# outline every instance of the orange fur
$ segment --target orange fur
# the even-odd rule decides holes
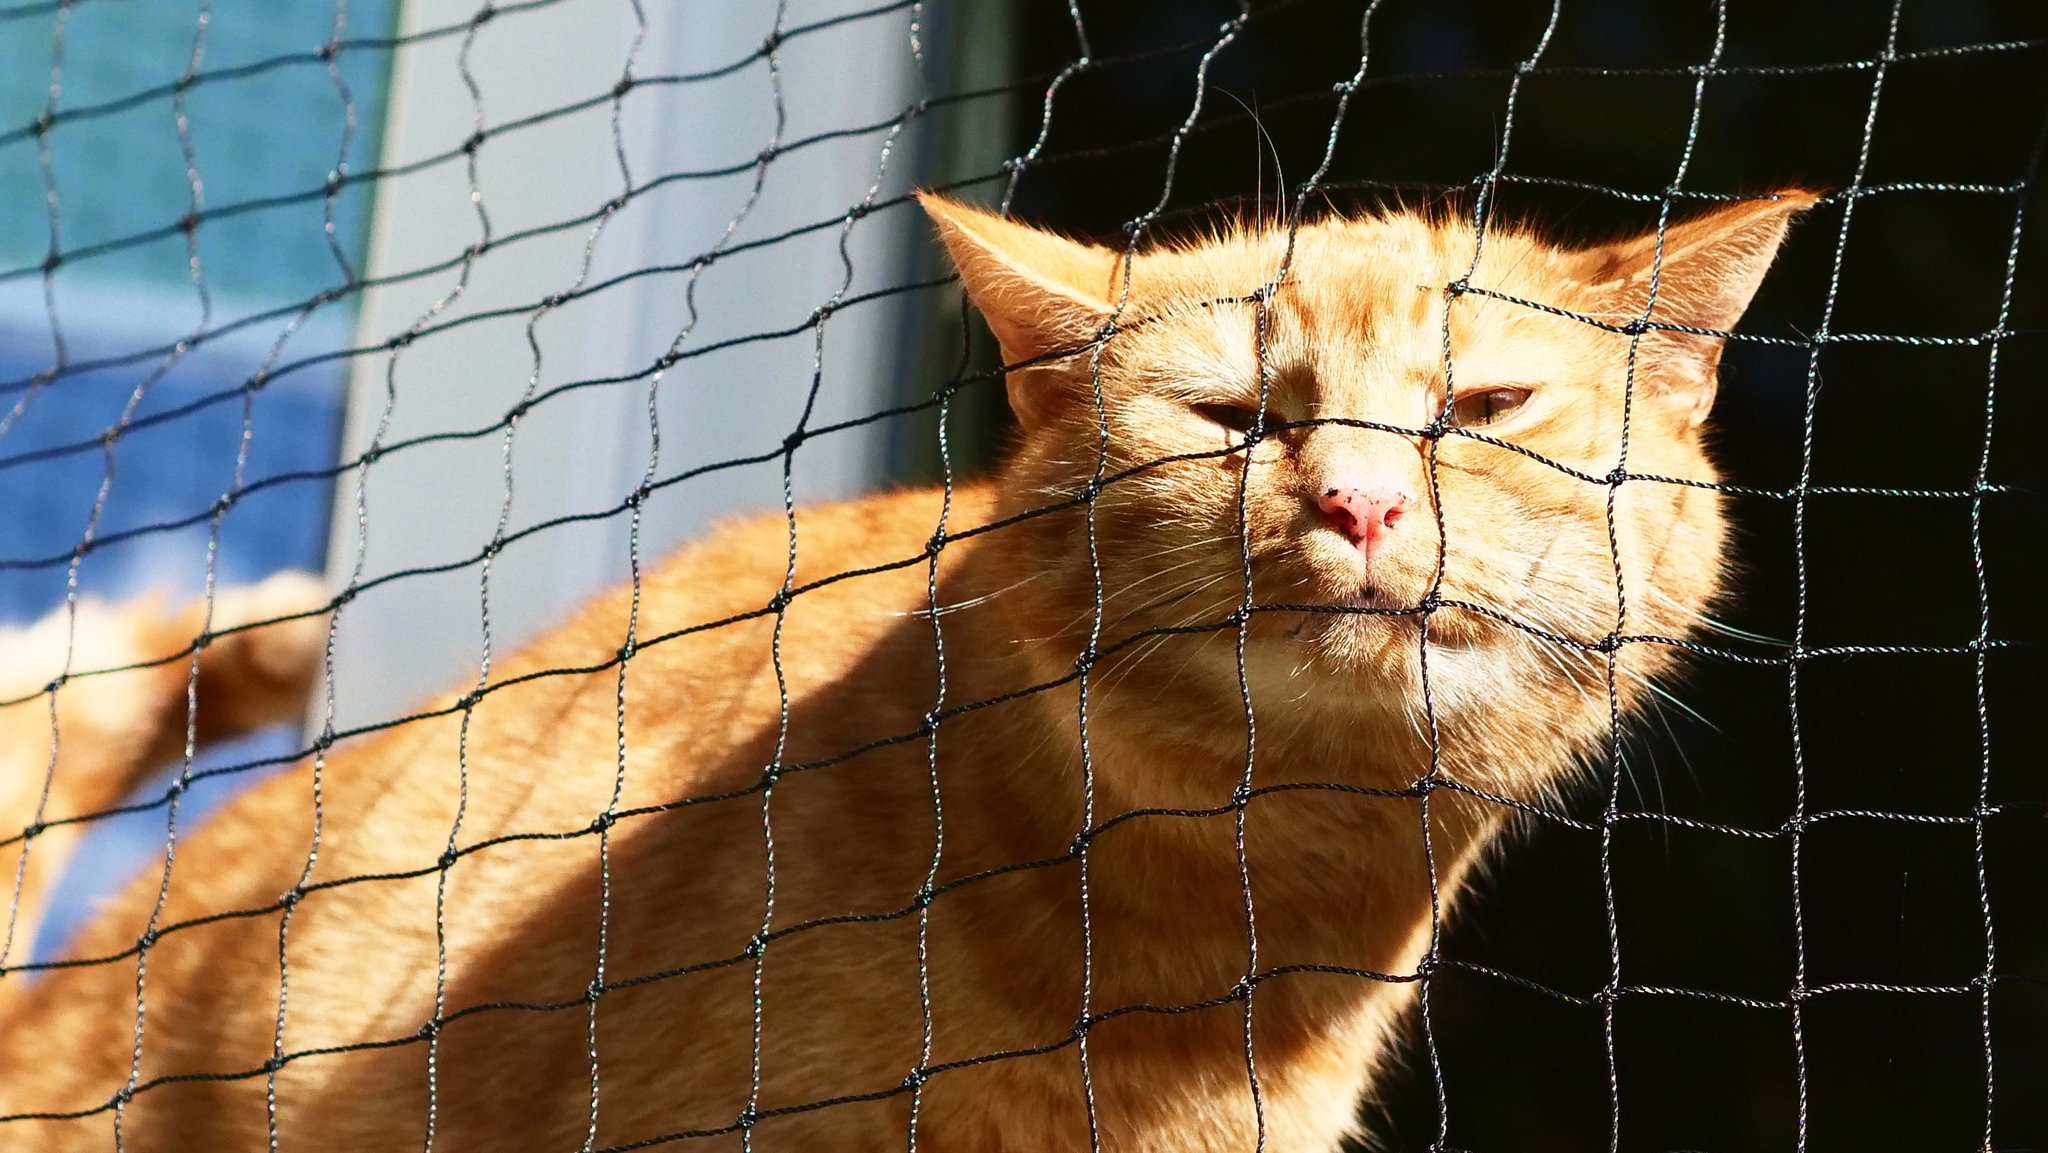
[[[321,609],[327,599],[316,577],[286,572],[254,586],[219,590],[211,607],[195,602],[166,617],[159,596],[120,606],[82,597],[74,613],[60,608],[27,629],[0,630],[0,699],[21,699],[64,677],[58,691],[0,711],[0,836],[17,836],[29,825],[97,812],[115,804],[152,771],[177,759],[190,737],[196,748],[296,717],[318,670],[326,629]],[[68,858],[80,826],[59,823],[0,850],[0,890],[11,894],[18,874],[21,898],[0,930],[9,963],[27,958],[49,888]],[[192,648],[203,630],[215,634],[197,655],[196,676]],[[0,979],[0,1000],[11,994],[20,980]]]
[[[288,931],[289,1006],[275,1079],[279,1139],[289,1149],[402,1149],[469,1149],[602,1147],[706,1129],[699,1146],[768,1149],[887,1149],[916,1138],[927,1151],[1085,1149],[1090,1142],[1077,1027],[1086,987],[1088,1074],[1103,1149],[1244,1150],[1257,1124],[1246,1066],[1247,995],[1268,1150],[1328,1150],[1349,1130],[1430,945],[1431,875],[1446,906],[1504,823],[1505,807],[1444,786],[1420,793],[1431,771],[1417,607],[1439,582],[1426,651],[1440,783],[1532,802],[1556,792],[1609,739],[1606,654],[1544,641],[1510,621],[1593,645],[1612,632],[1685,637],[1720,588],[1724,523],[1712,490],[1643,481],[1619,488],[1610,547],[1606,487],[1471,435],[1422,436],[1444,403],[1445,308],[1457,391],[1527,387],[1524,407],[1478,431],[1598,478],[1616,466],[1630,338],[1479,294],[1446,297],[1475,251],[1470,227],[1400,214],[1306,225],[1265,317],[1248,295],[1279,275],[1285,235],[1251,230],[1129,261],[1110,253],[927,198],[965,284],[1002,342],[1024,435],[1002,475],[955,494],[930,614],[923,554],[941,513],[934,490],[798,510],[796,585],[894,563],[793,596],[771,660],[788,536],[781,517],[729,525],[646,577],[639,638],[747,616],[647,644],[616,669],[632,599],[621,589],[492,671],[498,687],[462,708],[339,749],[326,763],[322,851]],[[120,1112],[127,1150],[262,1148],[279,987],[279,903],[307,856],[309,780],[304,770],[259,786],[182,847],[165,924],[235,909],[261,911],[162,934],[150,948],[145,1083]],[[136,980],[127,961],[49,972],[0,1021],[0,1112],[88,1110],[109,1101],[127,1078]],[[1657,318],[1718,331],[1733,325],[1805,195],[1793,194],[1673,226],[1663,246]],[[1644,308],[1652,252],[1639,240],[1575,251],[1501,231],[1489,234],[1473,285],[1621,322]],[[1629,470],[1711,481],[1700,433],[1718,340],[1657,331],[1640,342],[1630,414]],[[1315,495],[1336,476],[1409,486],[1417,505],[1367,560],[1318,515]],[[102,1147],[115,1118],[107,1111],[0,1127],[6,1148]],[[132,947],[156,890],[153,880],[110,907],[77,947],[87,957]],[[1246,548],[1256,604],[1245,628],[1246,679],[1258,726],[1250,795],[1235,638]],[[1624,711],[1672,661],[1668,647],[1631,643],[1615,652]],[[1258,404],[1262,345],[1268,433],[1247,451],[1200,406]],[[1076,667],[1099,615],[1083,763]],[[459,843],[473,848],[440,871],[461,765],[468,777]],[[1094,787],[1083,958],[1084,780]],[[592,824],[624,787],[602,860]],[[938,700],[934,628],[944,633],[945,701]],[[922,725],[938,707],[935,763]],[[1629,607],[1617,620],[1616,554]]]

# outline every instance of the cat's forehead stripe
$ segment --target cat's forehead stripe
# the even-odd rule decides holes
[[[1268,300],[1264,354],[1271,397],[1353,415],[1382,408],[1394,397],[1438,393],[1444,382],[1443,318],[1448,296],[1440,289],[1471,266],[1471,229],[1434,226],[1411,215],[1317,222],[1299,230],[1287,279]],[[1125,364],[1150,391],[1197,401],[1223,393],[1250,395],[1259,387],[1258,308],[1251,295],[1276,275],[1287,252],[1285,232],[1239,232],[1197,248],[1142,254],[1136,267],[1148,290],[1148,314],[1159,320],[1127,333]],[[1574,378],[1573,353],[1558,337],[1572,335],[1571,322],[1509,302],[1471,295],[1458,298],[1452,314],[1452,372],[1462,388],[1501,383],[1540,383]],[[1491,235],[1477,280],[1540,297],[1558,295],[1553,250],[1506,231]],[[1399,420],[1414,418],[1404,399]]]

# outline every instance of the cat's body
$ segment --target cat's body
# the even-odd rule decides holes
[[[1328,1150],[1349,1130],[1441,918],[1511,810],[1474,793],[1541,799],[1608,739],[1607,655],[1542,642],[1481,610],[1592,643],[1616,629],[1615,556],[1627,579],[1627,633],[1684,636],[1720,584],[1722,523],[1711,491],[1639,482],[1621,487],[1610,548],[1606,489],[1472,436],[1419,437],[1442,407],[1442,289],[1471,260],[1471,231],[1403,216],[1306,228],[1262,341],[1270,432],[1248,451],[1227,451],[1260,391],[1258,307],[1243,297],[1276,275],[1282,238],[1256,234],[1138,259],[1126,308],[1113,256],[937,203],[942,232],[1013,363],[1086,342],[1107,318],[1125,326],[1101,347],[1011,375],[1024,441],[1001,478],[953,494],[930,613],[925,553],[942,516],[935,490],[798,510],[794,587],[775,635],[790,539],[781,516],[733,525],[648,573],[620,712],[618,655],[634,600],[621,589],[491,672],[494,687],[462,708],[336,750],[324,766],[319,858],[289,920],[289,997],[274,1087],[281,1148],[419,1148],[562,1149],[676,1137],[681,1148],[889,1149],[915,1142],[932,1151],[1088,1149],[1165,1150],[1302,1150]],[[295,888],[310,845],[311,780],[305,768],[259,787],[179,849],[165,925],[236,909],[262,912],[159,933],[149,950],[143,1083],[118,1112],[126,1150],[264,1147],[279,995],[279,895]],[[1492,390],[1483,431],[1595,476],[1614,468],[1629,338],[1503,302],[1466,299],[1452,323],[1459,393]],[[130,959],[0,983],[0,1113],[94,1110],[128,1082],[138,982]],[[1725,329],[1749,298],[1794,204],[1746,206],[1666,239],[1664,300],[1702,307],[1679,322]],[[1714,341],[1646,337],[1631,420],[1630,470],[1710,481],[1696,426],[1712,384]],[[1622,320],[1642,303],[1641,244],[1568,254],[1501,233],[1474,282]],[[0,1125],[0,1148],[106,1148],[117,1110]],[[92,957],[132,948],[156,895],[152,876],[103,914],[73,951]],[[1336,612],[1261,609],[1248,617],[1244,667],[1257,733],[1249,771],[1233,612],[1246,598],[1237,525],[1242,481],[1256,605],[1335,606]],[[1662,646],[1629,643],[1616,652],[1624,711],[1671,656]],[[1445,548],[1424,684],[1418,605],[1436,585],[1439,511]],[[1104,421],[1113,433],[1093,516],[1084,500]]]

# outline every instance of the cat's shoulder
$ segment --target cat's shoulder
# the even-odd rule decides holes
[[[699,585],[706,581],[730,581],[748,589],[767,579],[770,592],[779,585],[793,550],[799,585],[880,566],[922,572],[920,561],[931,548],[970,548],[973,536],[955,540],[959,534],[988,525],[996,518],[997,496],[992,484],[978,482],[953,486],[950,492],[937,486],[899,488],[844,501],[800,506],[793,515],[782,509],[723,521],[661,564],[665,576]]]

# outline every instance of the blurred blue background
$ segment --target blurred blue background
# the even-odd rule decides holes
[[[119,598],[157,587],[182,598],[204,588],[213,505],[233,489],[247,431],[243,485],[298,472],[316,474],[269,485],[237,502],[219,523],[217,581],[242,584],[283,569],[323,566],[347,361],[339,358],[282,372],[255,389],[247,387],[276,351],[272,370],[347,347],[356,299],[346,295],[305,311],[321,293],[348,285],[367,251],[371,186],[344,182],[329,202],[324,190],[346,147],[346,171],[360,174],[375,166],[384,114],[395,0],[348,0],[337,32],[337,6],[242,0],[210,3],[83,3],[50,12],[19,8],[0,25],[0,388],[0,623],[30,622],[63,604],[73,551],[89,533],[100,542],[76,567],[81,592]],[[48,957],[88,909],[88,900],[162,853],[165,814],[160,809],[94,825],[57,897],[37,954]],[[171,88],[190,70],[183,108],[202,209],[196,230],[197,284],[182,221],[194,197]],[[282,753],[296,734],[275,732],[206,752],[197,768]],[[181,806],[184,827],[230,791],[201,784]],[[133,409],[109,456],[95,442]],[[331,70],[320,50],[339,39]],[[31,127],[54,107],[46,134]]]

